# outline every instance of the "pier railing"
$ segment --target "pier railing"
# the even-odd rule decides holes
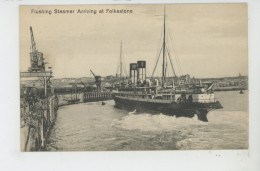
[[[108,100],[112,99],[112,96],[110,92],[85,92],[84,95],[84,102],[100,101],[104,100]]]

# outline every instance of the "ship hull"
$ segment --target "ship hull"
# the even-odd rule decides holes
[[[181,104],[173,102],[172,103],[168,103],[145,101],[135,100],[131,99],[123,98],[119,96],[113,96],[113,98],[115,102],[115,107],[120,108],[135,110],[138,112],[148,112],[154,114],[159,112],[164,114],[173,116],[174,115],[177,117],[187,117],[192,118],[196,113],[197,115],[199,120],[207,122],[208,121],[207,116],[208,112],[215,109],[219,109],[223,108],[221,104],[218,101],[209,103],[199,103]]]

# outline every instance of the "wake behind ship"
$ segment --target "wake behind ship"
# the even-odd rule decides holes
[[[167,61],[170,61],[171,66],[176,79],[177,77],[175,73],[169,50],[166,44],[166,39],[165,35],[166,31],[165,20],[165,12],[164,14],[163,41],[155,67],[156,69],[161,53],[163,58],[162,70],[162,74],[161,81],[153,77],[155,69],[153,71],[152,75],[149,80],[146,77],[146,61],[139,61],[136,63],[130,63],[130,74],[129,78],[124,85],[124,88],[119,86],[118,90],[113,92],[113,98],[117,107],[122,108],[136,109],[138,111],[148,111],[153,113],[157,113],[159,112],[168,115],[174,115],[178,117],[182,116],[187,117],[193,117],[196,113],[199,120],[208,122],[207,115],[210,110],[220,109],[224,107],[216,100],[214,94],[214,89],[213,91],[214,84],[206,85],[199,84],[199,85],[184,84],[179,84],[178,79],[177,81],[178,85],[175,85],[176,81],[172,80],[171,86],[167,85],[166,71],[167,69]],[[122,59],[120,51],[120,60]],[[122,64],[121,60],[119,64]]]

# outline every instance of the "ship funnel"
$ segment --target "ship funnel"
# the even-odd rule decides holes
[[[130,73],[129,71],[130,75],[130,79],[132,83],[132,84],[136,85],[138,78],[137,80],[138,75],[137,77],[138,73],[137,75],[138,70],[137,63],[131,63],[130,66]]]
[[[137,61],[137,79],[139,80],[143,80],[143,82],[146,78],[146,61]]]

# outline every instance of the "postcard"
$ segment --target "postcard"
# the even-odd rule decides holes
[[[229,4],[167,4],[145,5],[62,5],[58,6],[48,5],[20,5],[19,10],[20,95],[20,151],[116,151],[163,150],[221,150],[248,149],[249,112],[248,107],[248,18],[246,2]]]

